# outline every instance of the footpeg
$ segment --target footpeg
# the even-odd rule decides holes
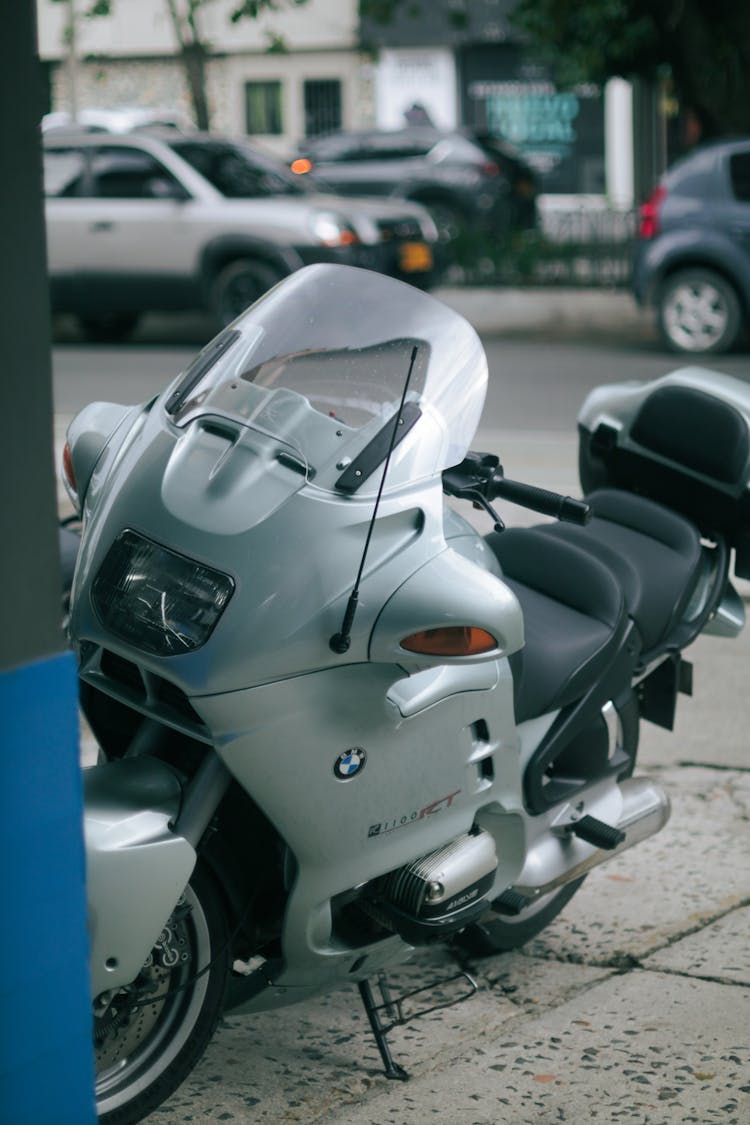
[[[500,914],[514,916],[519,915],[524,908],[529,905],[529,898],[509,887],[491,903],[492,910]]]
[[[619,846],[626,838],[626,833],[599,820],[593,816],[587,815],[571,824],[570,829],[573,835],[599,848],[606,850],[612,850]]]

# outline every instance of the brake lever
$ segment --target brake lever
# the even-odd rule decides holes
[[[494,530],[501,533],[505,528],[505,524],[493,507],[483,491],[498,471],[503,473],[497,457],[491,454],[481,454],[470,452],[459,465],[444,471],[442,475],[444,493],[471,502],[475,508],[484,510],[493,521]]]
[[[480,492],[474,492],[464,497],[471,500],[475,508],[481,508],[488,514],[493,521],[493,527],[496,532],[502,532],[506,526],[489,501]]]

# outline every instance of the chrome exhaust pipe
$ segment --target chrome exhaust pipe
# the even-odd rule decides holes
[[[599,848],[591,852],[590,847],[568,833],[564,839],[552,831],[532,848],[518,882],[509,889],[531,901],[573,881],[605,861],[621,853],[658,832],[668,821],[672,809],[667,793],[659,784],[646,777],[624,779],[619,786],[623,799],[622,813],[616,827],[625,833],[625,839],[613,849]],[[551,868],[559,870],[557,874],[541,883],[536,879]],[[567,865],[560,871],[561,860]]]

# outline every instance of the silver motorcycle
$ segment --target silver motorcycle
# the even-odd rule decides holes
[[[478,336],[462,318],[417,289],[368,271],[319,264],[285,279],[217,336],[157,399],[135,408],[96,402],[70,425],[63,472],[83,527],[70,602],[70,636],[79,660],[82,708],[101,748],[100,763],[85,771],[85,823],[97,1109],[107,1125],[138,1121],[171,1094],[200,1058],[223,1010],[264,1011],[356,982],[389,1078],[406,1075],[390,1054],[387,1032],[402,1016],[385,975],[423,944],[450,941],[473,955],[515,949],[562,911],[590,869],[658,831],[669,818],[669,798],[656,781],[634,775],[640,718],[671,728],[678,692],[690,692],[690,666],[680,654],[702,631],[737,636],[745,613],[728,575],[750,576],[748,490],[750,395],[744,383],[695,368],[646,384],[609,385],[590,394],[580,414],[581,501],[508,479],[495,455],[470,450],[486,396],[487,364]],[[494,504],[501,499],[546,516],[534,527],[505,529]]]

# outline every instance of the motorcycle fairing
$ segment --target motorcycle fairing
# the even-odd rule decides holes
[[[413,679],[389,664],[350,664],[224,696],[195,700],[196,707],[215,735],[217,751],[242,788],[250,792],[295,856],[296,875],[285,914],[283,942],[284,962],[295,967],[285,984],[300,988],[332,975],[347,975],[355,962],[379,948],[381,941],[353,949],[336,934],[331,899],[414,859],[471,829],[478,809],[501,798],[512,807],[521,789],[517,737],[512,716],[512,687],[507,659],[479,666],[474,690],[467,690],[466,675],[443,680],[440,694],[426,694],[423,707],[404,718],[399,687],[407,691]],[[514,829],[519,838],[506,849],[500,878],[510,879],[522,862],[523,821],[508,818],[503,829]],[[366,766],[349,780],[339,780],[333,769],[340,754],[353,746],[366,750]]]
[[[85,832],[92,997],[132,982],[142,967],[164,924],[186,886],[196,861],[196,852],[186,838],[171,831],[182,801],[182,787],[173,772],[161,762],[152,758],[139,758],[93,766],[84,772],[85,800]]]
[[[406,578],[447,549],[440,471],[466,451],[483,404],[487,378],[486,361],[476,333],[460,317],[417,290],[367,271],[325,266],[299,271],[235,321],[228,346],[214,349],[193,373],[181,377],[137,418],[115,457],[102,457],[90,480],[85,513],[87,528],[79,565],[80,593],[73,610],[72,632],[78,639],[137,661],[145,670],[167,678],[189,696],[235,690],[341,662],[327,642],[338,629],[370,535],[359,606],[347,660],[368,660],[371,633],[383,605]],[[110,549],[125,527],[158,545],[179,544],[183,557],[227,575],[233,586],[232,602],[206,643],[191,653],[169,655],[168,665],[101,625],[88,594]],[[392,453],[385,478],[378,465],[353,492],[342,491],[340,480],[399,410],[404,393],[419,415]],[[475,563],[465,562],[462,585],[469,586],[472,571],[485,586],[489,552],[475,552]],[[490,575],[495,593],[476,599],[472,624],[481,625],[487,606],[502,599],[502,584]],[[383,486],[376,525],[370,530],[375,494]],[[508,625],[501,635],[521,643],[517,626]],[[466,598],[456,587],[456,615]],[[414,624],[421,629],[442,623],[433,620]],[[444,588],[440,597],[451,612]]]

